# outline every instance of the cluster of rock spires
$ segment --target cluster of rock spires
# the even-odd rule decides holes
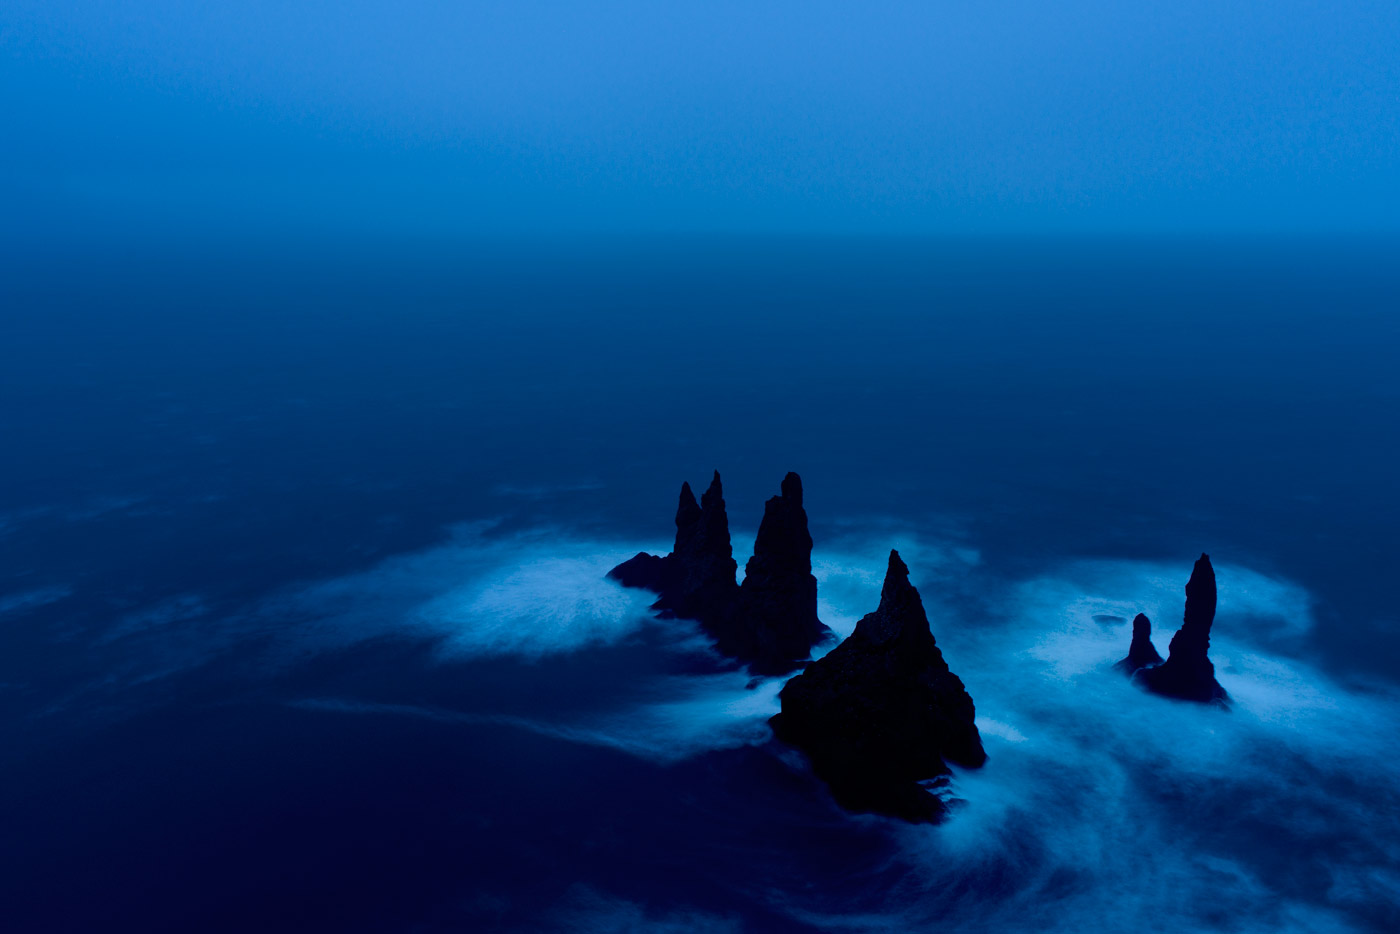
[[[720,651],[749,664],[756,672],[770,674],[788,673],[810,656],[811,648],[831,635],[817,617],[817,582],[811,571],[812,540],[809,533],[800,477],[789,472],[782,482],[780,495],[768,499],[742,587],[736,583],[737,564],[733,557],[720,475],[717,471],[698,505],[688,482],[682,485],[675,521],[676,535],[672,552],[664,557],[640,553],[608,573],[625,586],[649,589],[659,593],[654,608],[672,616],[697,620],[714,639]]]
[[[781,710],[771,721],[777,737],[807,753],[815,772],[829,784],[836,799],[848,809],[883,813],[915,821],[938,820],[947,806],[924,785],[950,773],[948,762],[976,768],[987,759],[976,727],[973,701],[936,646],[922,602],[899,555],[892,551],[878,609],[861,619],[852,635],[787,683],[780,694]],[[625,586],[647,588],[659,594],[653,607],[666,614],[698,620],[724,653],[748,663],[758,673],[785,673],[799,666],[831,632],[817,618],[817,583],[811,572],[812,545],[799,475],[787,473],[778,496],[768,499],[742,587],[737,583],[719,472],[697,505],[688,483],[681,486],[673,551],[664,557],[640,553],[608,574]]]
[[[898,553],[891,550],[878,608],[861,619],[852,634],[822,658],[808,663],[812,648],[832,635],[817,617],[817,582],[811,571],[812,546],[799,475],[787,473],[778,496],[768,499],[742,586],[738,584],[720,475],[717,471],[698,503],[688,483],[681,486],[673,550],[666,557],[640,553],[608,572],[620,584],[656,591],[654,607],[665,616],[697,619],[723,653],[744,662],[760,674],[782,674],[806,665],[780,692],[781,710],[770,721],[777,738],[805,752],[814,769],[846,809],[882,813],[914,821],[937,821],[948,807],[933,791],[954,765],[977,768],[987,760],[976,725],[974,702],[937,647],[923,604]],[[1172,639],[1165,663],[1152,644],[1150,619],[1136,615],[1129,655],[1114,666],[1150,691],[1174,698],[1224,705],[1228,699],[1206,654],[1217,602],[1215,576],[1208,556],[1202,553],[1187,584],[1184,622]]]
[[[1173,698],[1222,705],[1228,704],[1228,695],[1215,679],[1213,665],[1208,657],[1209,639],[1217,603],[1215,574],[1208,555],[1203,554],[1196,562],[1185,589],[1186,601],[1183,624],[1170,641],[1168,659],[1164,662],[1150,641],[1151,623],[1145,615],[1139,613],[1133,622],[1133,637],[1128,656],[1114,666],[1150,691]]]

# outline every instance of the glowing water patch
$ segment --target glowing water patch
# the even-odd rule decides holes
[[[778,709],[777,695],[784,681],[775,678],[747,688],[748,677],[738,671],[713,675],[664,678],[651,687],[657,699],[641,705],[632,705],[582,720],[571,718],[565,710],[552,719],[456,711],[405,704],[366,702],[343,698],[310,698],[297,702],[295,706],[347,713],[367,713],[411,716],[440,721],[501,725],[578,743],[613,748],[654,762],[674,762],[702,752],[764,742],[770,737],[766,722]]]
[[[901,841],[909,877],[897,907],[882,915],[800,906],[791,912],[801,920],[832,930],[916,930],[935,927],[988,931],[1336,931],[1388,929],[1400,881],[1400,782],[1389,741],[1400,721],[1400,700],[1393,691],[1364,693],[1349,689],[1276,649],[1305,636],[1312,624],[1310,597],[1300,587],[1245,568],[1217,564],[1221,602],[1211,648],[1218,674],[1236,702],[1230,713],[1146,694],[1109,669],[1128,649],[1128,629],[1095,622],[1094,615],[1151,615],[1156,643],[1163,655],[1181,616],[1186,565],[1096,560],[1070,563],[1043,577],[1003,587],[1002,611],[972,628],[925,586],[920,586],[937,636],[974,698],[989,763],[980,770],[955,770],[954,790],[964,802],[950,822],[935,828],[890,825]]]
[[[54,603],[67,598],[72,594],[72,589],[66,586],[42,588],[0,596],[0,615],[23,612]]]
[[[364,572],[311,585],[264,604],[258,615],[269,624],[293,624],[292,636],[301,647],[314,650],[396,633],[417,633],[444,637],[443,650],[452,654],[541,656],[619,640],[646,623],[653,596],[643,591],[624,589],[606,577],[607,570],[639,550],[629,544],[576,538],[550,529],[508,536],[492,536],[490,523],[457,527],[450,543],[423,552],[391,558]]]
[[[414,610],[411,622],[450,634],[445,649],[468,654],[503,654],[536,655],[573,651],[586,645],[614,641],[636,628],[650,602],[649,595],[624,588],[606,579],[606,572],[617,563],[616,552],[585,553],[568,556],[529,557],[516,566],[499,568],[499,578],[490,572]]]
[[[895,541],[912,566],[939,645],[974,697],[989,762],[982,770],[956,770],[952,789],[963,802],[950,822],[935,828],[885,824],[899,841],[905,873],[897,905],[884,913],[810,900],[781,907],[807,923],[836,930],[908,930],[935,927],[990,931],[1169,930],[1289,931],[1375,929],[1400,888],[1400,778],[1389,754],[1400,705],[1393,693],[1351,691],[1280,651],[1312,627],[1311,598],[1297,585],[1229,564],[1217,564],[1221,600],[1211,649],[1219,677],[1236,701],[1230,713],[1146,695],[1108,668],[1127,652],[1128,628],[1094,619],[1149,614],[1162,653],[1180,620],[1186,564],[1093,560],[1068,563],[1034,580],[1006,583],[988,576],[972,550],[916,541]],[[501,537],[468,528],[446,546],[300,592],[289,605],[303,616],[298,639],[356,639],[406,629],[443,635],[447,650],[467,654],[544,654],[615,641],[647,623],[650,594],[616,588],[603,574],[638,548],[547,532]],[[745,672],[653,677],[642,704],[629,700],[593,714],[514,717],[371,705],[378,712],[491,722],[666,763],[710,749],[767,741],[766,718],[778,709],[779,679],[749,688]],[[889,545],[843,540],[815,554],[823,620],[843,634],[876,605]],[[981,596],[976,623],[964,617],[969,592]]]

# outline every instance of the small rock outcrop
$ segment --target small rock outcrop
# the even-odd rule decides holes
[[[1129,676],[1143,669],[1162,664],[1163,660],[1151,642],[1151,622],[1146,615],[1139,613],[1133,620],[1132,639],[1128,655],[1114,665],[1115,669]]]
[[[1211,629],[1217,605],[1217,592],[1215,574],[1208,555],[1203,554],[1196,562],[1185,589],[1186,601],[1183,624],[1170,641],[1168,661],[1158,666],[1144,669],[1134,675],[1133,679],[1155,693],[1174,698],[1223,705],[1228,702],[1228,695],[1215,679],[1213,665],[1207,656]]]
[[[892,550],[878,608],[861,619],[850,637],[787,683],[780,695],[781,711],[770,720],[778,738],[806,753],[816,774],[827,782],[838,802],[849,810],[881,813],[917,822],[939,820],[947,806],[922,784],[949,774],[948,762],[970,767],[982,766],[986,758],[975,722],[974,704],[960,679],[950,670],[933,638],[920,596],[910,582],[908,568]]]
[[[812,541],[802,500],[801,479],[796,473],[788,473],[778,495],[768,501],[742,589],[736,582],[737,564],[733,556],[720,475],[716,470],[711,485],[697,503],[688,483],[682,485],[676,517],[676,535],[672,553],[663,557],[641,553],[612,569],[608,575],[625,586],[654,590],[659,596],[653,607],[671,616],[694,619],[715,639],[720,652],[748,663],[756,672],[777,674],[791,671],[810,655],[812,646],[830,634],[816,616],[816,581],[811,572]]]

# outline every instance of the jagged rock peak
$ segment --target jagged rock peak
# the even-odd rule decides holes
[[[879,605],[874,612],[863,617],[857,624],[856,633],[875,645],[881,645],[902,636],[927,639],[931,644],[934,640],[920,595],[909,579],[909,570],[896,550],[891,550]]]
[[[789,472],[781,484],[781,494],[767,500],[755,542],[754,554],[746,566],[751,571],[772,564],[790,568],[800,568],[810,575],[810,559],[813,543],[808,528],[807,516],[802,505],[802,490],[800,478],[796,473]]]
[[[698,521],[701,515],[701,508],[688,481],[684,481],[679,495],[676,522],[678,527],[691,525]]]
[[[716,468],[713,472],[711,483],[703,495],[704,499],[712,496],[722,498],[723,493],[721,474]]]
[[[700,499],[698,520],[684,528],[677,526],[677,547],[668,558],[673,567],[671,584],[662,591],[659,606],[681,616],[703,621],[730,614],[737,594],[737,564],[734,559],[720,476],[717,470],[709,487]],[[683,488],[678,516],[684,511],[686,522],[693,516]]]
[[[1194,565],[1192,573],[1185,588],[1186,603],[1182,628],[1177,635],[1188,634],[1192,640],[1203,641],[1202,651],[1208,648],[1210,632],[1217,606],[1217,590],[1215,573],[1208,554],[1203,553]]]
[[[798,507],[802,506],[803,493],[800,476],[795,472],[788,472],[781,483],[780,488],[780,498],[791,501]]]
[[[711,483],[700,499],[700,534],[704,550],[732,562],[732,547],[720,474],[716,469]]]
[[[904,591],[914,589],[909,581],[909,570],[896,549],[892,549],[889,556],[886,575],[882,585],[881,606],[893,595],[900,594]]]
[[[722,618],[731,613],[737,594],[737,565],[734,561],[720,477],[717,470],[710,485],[698,503],[688,482],[681,486],[675,519],[676,535],[672,553],[663,557],[641,553],[612,569],[608,575],[626,586],[654,590],[659,594],[654,608],[676,615],[702,620]]]
[[[817,616],[817,582],[811,571],[812,540],[803,506],[801,479],[796,473],[789,472],[782,482],[780,495],[768,498],[751,557],[747,563],[732,637],[736,653],[756,659],[768,670],[790,670],[809,655],[812,647],[830,634]]]
[[[851,810],[880,812],[914,821],[938,820],[947,807],[919,783],[949,773],[948,761],[975,768],[987,759],[975,723],[974,704],[960,679],[951,672],[933,638],[919,594],[909,581],[909,570],[896,552],[891,553],[879,607],[861,619],[850,637],[788,682],[780,694],[781,712],[770,720],[778,738],[806,752],[817,775],[826,781],[838,801]]]
[[[683,481],[679,497],[677,517],[677,525],[682,524],[683,518],[687,523],[699,519],[700,511],[700,506],[688,481]]]
[[[1215,574],[1208,555],[1203,553],[1195,563],[1190,577],[1185,588],[1186,600],[1182,626],[1173,637],[1169,646],[1169,661],[1197,665],[1205,661],[1209,645],[1210,632],[1217,606],[1217,591]]]
[[[1215,574],[1209,556],[1203,553],[1195,563],[1185,590],[1186,602],[1182,626],[1171,639],[1168,660],[1159,666],[1139,671],[1134,677],[1151,691],[1167,696],[1200,702],[1226,704],[1228,695],[1215,679],[1213,665],[1207,656],[1211,629],[1217,605],[1217,591]]]
[[[702,514],[702,510],[688,482],[682,482],[675,522],[677,528],[673,552],[682,552],[687,551],[695,536]]]
[[[757,672],[776,674],[792,671],[810,657],[812,647],[831,634],[817,617],[817,582],[811,571],[812,542],[802,501],[802,487],[799,475],[789,472],[781,483],[781,494],[768,500],[742,588],[736,582],[737,564],[734,558],[721,477],[716,469],[711,482],[697,504],[691,485],[683,483],[677,504],[675,546],[665,558],[642,553],[615,567],[608,575],[626,586],[650,589],[659,593],[654,608],[668,615],[696,619],[715,640],[722,653],[749,663]]]
[[[1141,669],[1161,664],[1162,658],[1151,642],[1151,622],[1145,614],[1138,613],[1133,620],[1132,639],[1128,656],[1117,663],[1114,667],[1130,675]]]

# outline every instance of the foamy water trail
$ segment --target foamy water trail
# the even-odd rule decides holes
[[[263,604],[257,614],[269,622],[294,625],[288,636],[303,648],[322,649],[390,635],[439,637],[443,654],[464,656],[503,655],[538,657],[616,641],[639,629],[652,617],[647,608],[654,598],[642,591],[625,589],[605,577],[608,570],[638,549],[631,543],[585,539],[548,528],[509,535],[493,535],[490,523],[459,526],[445,545],[390,559],[365,571],[295,589]]]
[[[1107,669],[1127,652],[1129,629],[1101,618],[1151,614],[1160,651],[1178,626],[1188,565],[1098,560],[1069,563],[1048,575],[1008,586],[1004,615],[989,622],[957,619],[934,594],[930,620],[944,652],[973,695],[990,762],[981,770],[959,772],[953,786],[965,802],[941,828],[899,827],[912,891],[899,908],[877,917],[802,911],[804,919],[832,929],[904,930],[951,922],[964,931],[1145,930],[1331,931],[1387,929],[1400,892],[1400,782],[1387,739],[1400,724],[1400,699],[1393,693],[1365,693],[1344,686],[1273,646],[1302,641],[1312,624],[1310,599],[1302,588],[1246,569],[1219,563],[1220,603],[1212,649],[1220,681],[1236,700],[1232,713],[1148,696]],[[871,581],[875,562],[847,567],[840,556],[828,557],[844,581]],[[872,582],[850,613],[878,598]]]
[[[887,910],[849,915],[844,906],[772,893],[774,903],[801,921],[833,930],[907,930],[955,923],[958,930],[1335,931],[1388,929],[1400,900],[1400,778],[1390,756],[1391,738],[1400,722],[1400,700],[1393,691],[1366,692],[1338,683],[1300,658],[1313,624],[1312,598],[1297,584],[1223,561],[1217,563],[1220,599],[1211,651],[1219,679],[1235,700],[1230,713],[1145,695],[1109,668],[1128,651],[1130,617],[1144,611],[1154,620],[1154,640],[1163,655],[1181,617],[1189,559],[1178,563],[1089,559],[1067,562],[1031,580],[999,581],[984,572],[976,549],[904,535],[877,544],[850,538],[816,552],[822,618],[841,636],[875,606],[890,544],[907,556],[944,653],[973,696],[990,761],[984,769],[958,772],[952,788],[961,801],[952,819],[938,828],[887,824],[900,845],[903,879]],[[447,657],[556,654],[624,639],[648,622],[649,595],[616,587],[603,574],[639,546],[541,532],[498,538],[469,528],[444,547],[387,562],[362,575],[307,587],[279,605],[303,616],[299,638],[320,647],[401,631],[437,634]],[[710,750],[766,742],[782,679],[752,680],[742,669],[701,674],[652,676],[642,699],[584,716],[494,717],[494,721],[667,764]],[[704,639],[685,623],[666,621],[675,648],[690,652]],[[403,708],[388,712],[449,717],[464,714]]]

